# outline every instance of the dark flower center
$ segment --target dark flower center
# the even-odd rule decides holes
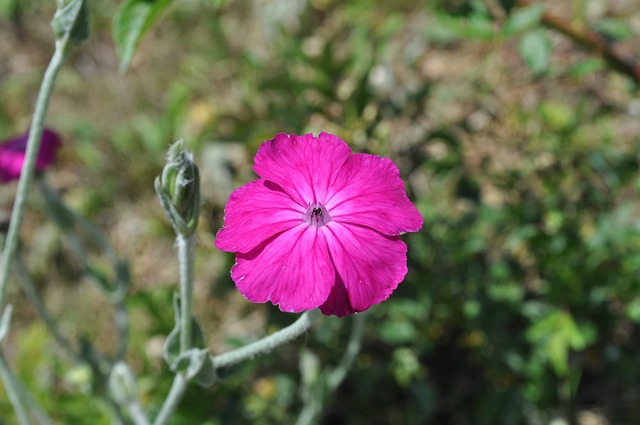
[[[317,203],[309,205],[305,213],[304,218],[305,223],[312,227],[321,227],[327,224],[331,219],[331,218],[327,210],[322,204]]]

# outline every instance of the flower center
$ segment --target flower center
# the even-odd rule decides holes
[[[331,219],[331,218],[326,208],[321,204],[318,203],[309,205],[305,213],[304,218],[305,223],[312,227],[321,227],[327,224]]]

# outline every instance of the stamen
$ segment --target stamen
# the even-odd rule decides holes
[[[321,227],[327,224],[331,219],[329,214],[325,207],[321,204],[313,204],[308,207],[304,217],[304,221],[310,226],[315,227]]]

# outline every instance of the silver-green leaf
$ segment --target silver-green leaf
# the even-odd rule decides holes
[[[71,0],[63,6],[58,8],[54,15],[51,24],[57,40],[61,42],[71,41],[78,44],[85,40],[88,36],[89,31],[88,26],[88,6],[86,0]]]

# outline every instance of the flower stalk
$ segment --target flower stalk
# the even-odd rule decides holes
[[[36,161],[41,142],[44,124],[52,92],[59,72],[66,58],[66,44],[57,43],[55,51],[47,68],[40,88],[30,129],[24,163],[19,181],[9,227],[0,265],[0,309],[4,308],[6,301],[6,295],[8,280],[18,244],[19,234],[26,209],[27,195],[33,179]]]
[[[185,376],[181,371],[174,376],[174,380],[164,403],[153,424],[154,425],[166,425],[170,419],[182,398],[187,387],[188,382]]]
[[[180,353],[184,353],[191,348],[192,340],[192,317],[193,295],[194,273],[194,235],[189,236],[179,235],[177,237],[179,262],[180,266],[180,300],[181,304],[180,311]]]
[[[5,386],[9,399],[17,418],[18,423],[21,425],[29,425],[30,421],[25,407],[23,401],[20,396],[20,391],[11,371],[2,352],[0,352],[0,375]]]
[[[19,233],[23,221],[26,208],[27,195],[33,179],[36,162],[42,139],[44,124],[50,100],[57,77],[73,45],[81,42],[88,36],[88,14],[85,0],[70,0],[64,5],[60,3],[52,21],[52,26],[56,37],[55,50],[45,72],[39,91],[29,133],[25,157],[13,207],[10,223],[0,265],[0,311],[5,307],[8,279],[18,244]]]
[[[255,357],[261,354],[267,353],[278,347],[295,339],[307,331],[318,319],[322,315],[320,309],[313,309],[302,314],[299,319],[287,327],[259,340],[237,349],[211,358],[216,369],[234,365]]]

